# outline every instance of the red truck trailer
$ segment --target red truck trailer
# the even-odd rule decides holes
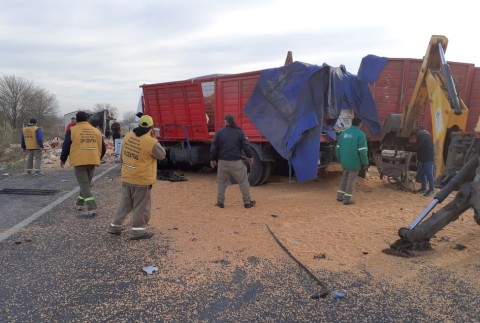
[[[248,138],[253,149],[254,164],[248,169],[250,185],[260,185],[266,182],[275,169],[286,168],[284,159],[279,155],[268,141],[258,130],[242,110],[250,96],[260,75],[261,71],[255,71],[246,73],[227,75],[214,75],[196,78],[182,81],[143,85],[143,113],[151,115],[154,120],[154,129],[156,137],[167,148],[169,161],[179,167],[199,168],[209,165],[210,144],[216,132],[224,125],[223,121],[226,114],[231,114],[235,117],[237,125],[242,128]],[[334,158],[334,142],[328,143],[324,137],[325,143],[322,147],[322,166],[326,167]]]
[[[223,118],[227,113],[235,116],[237,124],[242,128],[248,137],[254,152],[254,163],[249,170],[249,178],[251,185],[260,185],[266,182],[274,170],[280,168],[285,169],[286,160],[280,156],[266,138],[262,135],[244,112],[244,108],[262,71],[254,71],[245,73],[226,75],[213,75],[173,82],[140,85],[143,91],[143,112],[154,118],[154,129],[156,137],[167,148],[169,161],[178,167],[200,168],[209,165],[210,144],[217,130],[223,126]],[[409,101],[423,60],[417,59],[390,58],[386,64],[377,80],[369,85],[376,107],[381,125],[390,114],[401,114]],[[448,62],[457,84],[459,94],[469,108],[468,129],[473,129],[480,115],[480,69],[471,64]],[[318,166],[323,169],[335,161],[335,142],[322,132]],[[428,130],[431,126],[428,103],[417,120]],[[379,147],[382,139],[380,135],[373,135],[366,131],[371,152]]]

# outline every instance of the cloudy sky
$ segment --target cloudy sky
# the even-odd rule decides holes
[[[287,52],[292,50],[294,60],[320,65],[324,63],[334,66],[344,64],[349,72],[356,74],[362,57],[371,54],[395,58],[423,58],[432,34],[445,35],[450,39],[445,58],[450,61],[473,63],[480,67],[480,46],[474,34],[478,29],[477,14],[469,2],[459,0],[455,2],[439,0],[370,1],[344,0],[328,1],[312,0],[43,0],[0,0],[0,75],[13,75],[26,79],[56,95],[62,114],[85,108],[92,108],[95,103],[110,103],[122,113],[136,110],[141,84],[174,81],[215,73],[237,73],[283,66]]]

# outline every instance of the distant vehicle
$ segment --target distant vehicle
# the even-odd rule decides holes
[[[113,118],[110,117],[108,110],[104,110],[97,112],[91,113],[89,117],[89,122],[100,130],[103,135],[109,138],[111,133],[110,130],[110,123]],[[70,123],[72,117],[74,117],[78,111],[74,111],[64,115],[64,128]]]

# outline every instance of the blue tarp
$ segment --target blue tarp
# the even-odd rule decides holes
[[[292,164],[299,182],[307,181],[316,177],[319,158],[320,140],[324,119],[337,119],[340,109],[353,109],[358,116],[362,118],[364,123],[372,134],[378,134],[381,129],[375,105],[367,84],[376,80],[386,63],[387,58],[368,55],[362,61],[359,71],[359,77],[347,72],[343,66],[335,68],[325,64],[321,66],[298,62],[294,62],[282,67],[263,70],[251,95],[245,107],[244,111],[259,130],[270,142],[280,155]]]

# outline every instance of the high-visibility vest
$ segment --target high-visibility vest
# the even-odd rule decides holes
[[[156,158],[152,156],[152,151],[157,140],[148,133],[138,137],[131,131],[124,136],[122,143],[122,160],[121,181],[129,184],[140,185],[151,185],[155,183],[157,170],[157,162]]]
[[[39,149],[41,148],[38,143],[37,139],[36,134],[37,129],[40,129],[36,126],[28,126],[23,128],[23,132],[25,143],[25,145],[27,150],[32,150]]]
[[[94,127],[86,121],[78,122],[75,126],[70,129],[72,142],[69,156],[71,166],[90,165],[99,165],[102,151],[102,135],[99,130]]]

